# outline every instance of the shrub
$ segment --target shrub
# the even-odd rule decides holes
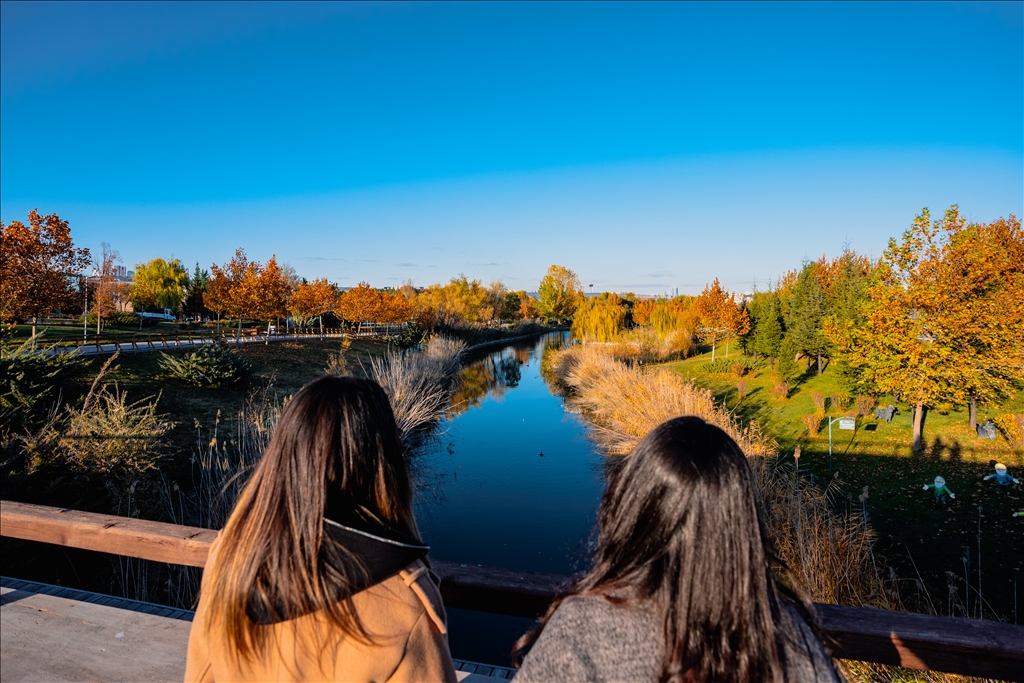
[[[119,479],[130,479],[154,467],[162,452],[164,434],[173,427],[173,423],[162,420],[156,412],[159,396],[146,398],[132,403],[128,402],[126,392],[104,385],[97,390],[94,384],[81,409],[71,413],[67,430],[60,436],[60,444],[68,461],[81,470],[112,475]]]
[[[736,386],[739,400],[743,400],[746,395],[748,387],[748,383],[745,381],[739,381]]]
[[[778,400],[785,400],[788,396],[790,388],[788,382],[778,382],[768,389],[768,391],[772,397]]]
[[[329,375],[344,376],[352,374],[353,369],[348,360],[347,355],[352,343],[351,339],[345,339],[342,343],[340,349],[336,352],[329,354],[327,366],[324,369],[325,373]]]
[[[833,409],[842,412],[846,410],[849,405],[849,397],[844,394],[838,393],[833,393],[830,398],[830,402]]]
[[[1003,414],[992,418],[992,421],[1007,440],[1017,448],[1024,448],[1024,415],[1018,414]]]
[[[821,422],[821,417],[816,413],[814,414],[810,414],[802,416],[802,421],[808,432],[811,437],[816,437],[819,433]]]
[[[55,347],[33,348],[31,339],[20,344],[13,345],[6,342],[0,345],[0,433],[19,433],[39,427],[44,420],[46,412],[53,408],[50,399],[59,394],[62,384],[81,374],[86,361],[76,353],[55,353]]]
[[[815,415],[820,419],[825,416],[826,408],[826,397],[822,394],[818,392],[812,392],[811,395],[812,400],[815,406]]]
[[[862,417],[869,416],[875,405],[875,399],[872,397],[863,395],[859,395],[856,400],[857,417]]]
[[[738,377],[743,377],[747,372],[747,368],[743,364],[739,363],[734,363],[731,365],[731,369],[734,375]]]
[[[243,357],[221,344],[208,344],[194,352],[178,357],[162,353],[159,365],[172,377],[193,385],[203,387],[218,387],[236,384],[248,374],[251,365]]]

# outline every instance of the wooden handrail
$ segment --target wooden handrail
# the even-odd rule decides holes
[[[1024,680],[1024,627],[994,622],[880,610],[871,608],[815,604],[822,630],[834,640],[833,655],[842,658],[1006,680]],[[0,500],[0,535],[138,558],[166,563],[202,567],[218,531],[157,522]],[[441,579],[441,590],[446,606],[514,616],[536,617],[544,612],[554,596],[567,585],[569,577],[432,560],[432,566]]]

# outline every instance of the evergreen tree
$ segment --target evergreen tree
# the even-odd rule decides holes
[[[767,292],[764,296],[754,299],[759,304],[755,307],[758,313],[752,346],[754,351],[768,357],[771,369],[775,370],[775,360],[781,351],[784,333],[781,312],[781,305],[778,294],[773,291]]]
[[[182,302],[182,307],[184,314],[188,317],[197,317],[209,312],[207,308],[203,305],[203,295],[206,291],[209,283],[209,272],[200,268],[197,261],[193,274],[187,276],[184,284],[185,296]]]
[[[800,272],[793,292],[789,318],[786,322],[787,332],[786,336],[797,352],[803,353],[807,358],[807,365],[810,366],[810,358],[817,356],[817,372],[820,376],[822,369],[822,356],[828,352],[829,344],[822,332],[823,321],[828,311],[826,300],[817,272],[817,264],[809,261]]]

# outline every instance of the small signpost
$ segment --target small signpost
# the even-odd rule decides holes
[[[856,421],[855,417],[843,416],[844,417],[829,418],[828,422],[829,436],[829,454],[830,476],[833,474],[832,444],[832,425],[838,421],[840,430],[845,430],[856,431]]]

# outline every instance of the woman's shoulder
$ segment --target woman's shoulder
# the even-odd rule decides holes
[[[574,596],[563,601],[551,617],[531,650],[525,658],[517,680],[530,681],[565,680],[655,680],[662,655],[662,638],[659,620],[653,611],[642,606],[616,604],[600,596]]]
[[[429,619],[435,629],[441,634],[447,633],[445,613],[439,587],[433,574],[422,560],[417,560],[394,575],[375,585],[353,596],[357,611],[373,602],[375,611],[383,610],[397,620],[414,622],[424,616]]]

